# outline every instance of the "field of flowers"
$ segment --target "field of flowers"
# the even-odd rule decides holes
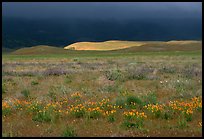
[[[22,100],[14,99],[11,101],[2,101],[2,114],[4,118],[20,111],[24,111],[24,114],[31,115],[31,120],[41,122],[53,122],[61,118],[68,117],[81,118],[96,119],[101,118],[110,122],[115,122],[117,114],[122,114],[123,119],[121,125],[126,128],[132,128],[143,129],[145,124],[148,124],[146,119],[150,119],[154,120],[155,118],[159,118],[167,120],[175,120],[179,121],[177,126],[180,128],[184,128],[188,126],[188,122],[190,122],[196,118],[194,113],[198,114],[202,114],[202,100],[200,97],[196,97],[192,98],[187,101],[170,101],[165,104],[147,104],[140,108],[139,107],[137,103],[133,102],[130,104],[125,103],[124,107],[120,105],[113,104],[109,99],[103,99],[97,102],[91,101],[83,101],[83,95],[78,92],[71,94],[70,97],[62,99],[61,101],[41,102],[31,100],[27,101],[28,100]],[[197,126],[202,128],[202,121],[198,121]]]
[[[51,59],[53,60],[41,59],[36,60],[30,59],[3,59],[2,96],[2,132],[3,136],[61,136],[67,137],[76,136],[109,136],[113,137],[120,136],[143,136],[147,137],[154,136],[202,136],[202,72],[200,56],[190,56],[176,56],[172,57],[162,56],[156,56],[154,57],[146,56],[118,58],[104,58],[98,59],[94,58],[86,59]],[[57,68],[60,64],[63,71]],[[180,58],[182,62],[178,64]],[[167,59],[170,59],[167,64]]]

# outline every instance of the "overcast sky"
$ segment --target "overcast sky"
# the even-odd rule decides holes
[[[34,19],[39,18],[73,18],[73,17],[77,18],[98,19],[123,19],[121,20],[128,19],[151,18],[201,18],[202,14],[202,2],[2,2],[2,16],[13,17],[32,18]]]

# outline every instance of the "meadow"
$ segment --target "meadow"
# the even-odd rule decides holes
[[[20,137],[24,136],[53,137],[69,137],[73,136],[82,137],[108,137],[159,137],[163,136],[168,137],[174,136],[197,137],[202,137],[202,55],[201,51],[188,51],[144,52],[127,52],[117,51],[117,52],[78,51],[68,50],[67,54],[37,55],[20,55],[2,54],[2,134],[4,137],[9,136],[16,136]]]

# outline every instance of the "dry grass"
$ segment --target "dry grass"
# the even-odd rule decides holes
[[[63,48],[66,49],[83,50],[102,50],[100,51],[109,50],[114,50],[128,48],[134,46],[140,46],[144,44],[144,42],[134,41],[136,42],[132,41],[133,42],[129,41],[107,41],[103,42],[78,42],[65,47]]]
[[[99,51],[114,50],[125,49],[130,48],[131,50],[140,51],[167,51],[172,50],[176,51],[189,50],[200,50],[202,47],[202,42],[200,41],[190,41],[186,40],[188,41],[169,41],[165,42],[155,41],[114,41],[96,42],[79,42],[69,45],[63,48],[65,49],[84,50],[101,50]],[[141,47],[138,47],[139,46]]]

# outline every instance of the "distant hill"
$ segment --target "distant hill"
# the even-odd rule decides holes
[[[153,42],[147,43],[139,47],[135,46],[128,48],[120,50],[116,50],[119,51],[126,52],[130,52],[151,51],[151,52],[156,51],[193,51],[202,50],[202,41],[168,41],[166,42]]]
[[[136,41],[117,41],[111,40],[113,41],[97,42],[79,42],[69,45],[65,47],[64,48],[64,49],[79,50],[100,50],[104,51],[109,50],[114,50],[128,48],[134,46],[140,46],[145,44],[144,42]]]
[[[164,51],[193,51],[202,50],[202,41],[191,41],[193,40],[185,41],[166,41],[168,42],[160,41],[142,41],[144,42],[136,41],[118,41],[114,40],[116,41],[95,42],[83,42],[75,43],[67,47],[70,49],[65,49],[57,47],[43,45],[35,46],[27,48],[21,48],[13,52],[11,52],[11,54],[18,55],[33,55],[60,54],[67,54],[74,53],[78,52],[82,54],[82,53],[90,51],[90,55],[92,51],[101,52],[99,51],[108,52],[120,52],[124,53],[129,52],[140,52],[145,51],[149,52]],[[74,51],[72,47],[76,47]]]
[[[35,46],[27,48],[21,48],[11,53],[11,54],[20,55],[34,55],[38,54],[36,55],[47,54],[65,54],[68,52],[62,48],[50,46],[42,45],[38,45],[40,46]]]
[[[123,49],[120,51],[130,51],[128,50],[137,51],[171,51],[169,50],[175,51],[179,51],[196,50],[200,50],[202,47],[202,42],[200,41],[195,41],[189,40],[187,41],[169,41],[165,42],[159,41],[114,41],[96,42],[80,42],[69,45],[65,47],[64,48],[64,49],[79,50],[96,50],[103,51],[112,50],[116,50]]]
[[[13,49],[2,47],[2,54],[9,53],[16,50]]]

